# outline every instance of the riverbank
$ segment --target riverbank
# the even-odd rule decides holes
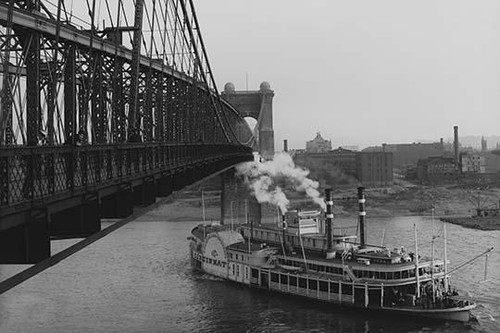
[[[490,188],[486,190],[469,190],[456,186],[417,186],[409,184],[395,185],[389,188],[371,189],[366,189],[366,208],[368,217],[413,216],[434,216],[465,227],[486,230],[500,230],[500,218],[489,217],[477,218],[471,218],[475,215],[478,202],[480,207],[493,207],[498,204],[500,196],[500,188]],[[203,206],[201,200],[201,187],[192,187],[185,190],[177,192],[170,196],[160,211],[167,212],[170,221],[188,221],[203,220]],[[334,193],[334,215],[343,217],[355,216],[358,208],[355,188],[335,188]],[[205,221],[220,221],[220,191],[213,190],[204,192]],[[303,194],[290,192],[286,194],[290,200],[290,209],[318,209],[310,201],[304,198]],[[276,217],[276,208],[269,205],[263,205],[263,218]],[[154,215],[149,217],[155,219]]]
[[[483,230],[500,230],[500,215],[495,217],[441,217],[440,219],[441,221],[455,224],[463,226],[469,228]]]

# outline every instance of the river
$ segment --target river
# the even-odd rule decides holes
[[[54,266],[0,296],[0,332],[313,332],[500,332],[500,231],[480,231],[447,224],[448,254],[452,268],[492,246],[497,248],[489,257],[488,280],[484,281],[484,257],[452,275],[452,283],[460,290],[466,291],[480,302],[474,313],[478,322],[465,323],[431,323],[422,321],[347,310],[290,296],[275,294],[230,284],[193,271],[189,264],[187,235],[198,222],[168,222],[168,209],[160,207],[121,228]],[[432,229],[437,236],[435,244],[436,255],[440,256],[443,246],[443,223],[427,217],[403,217],[386,219],[376,218],[367,219],[368,242],[392,247],[403,245],[412,249],[414,242],[413,224],[418,226],[419,252],[430,254]],[[0,265],[0,281],[27,266]],[[74,240],[52,242],[54,253],[76,242]],[[352,219],[336,220],[337,225],[354,224]]]

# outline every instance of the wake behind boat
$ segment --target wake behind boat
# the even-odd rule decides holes
[[[473,301],[457,297],[458,293],[450,286],[447,258],[441,259],[420,257],[416,240],[415,252],[409,252],[403,248],[391,249],[365,244],[365,197],[363,188],[358,188],[360,239],[358,243],[356,235],[335,234],[333,226],[333,202],[330,189],[326,191],[326,211],[324,220],[320,211],[290,212],[283,216],[282,225],[242,225],[236,231],[225,225],[203,224],[192,229],[190,248],[192,265],[199,270],[227,280],[250,286],[308,298],[343,306],[444,320],[469,321],[470,311],[477,306]]]

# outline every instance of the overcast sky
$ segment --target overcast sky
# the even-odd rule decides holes
[[[341,145],[358,145],[362,147],[376,144],[414,142],[452,137],[454,124],[459,126],[460,135],[500,135],[500,0],[312,0],[308,1],[288,0],[197,0],[196,5],[198,17],[218,86],[221,91],[227,81],[233,82],[238,90],[246,90],[246,72],[250,90],[257,90],[261,81],[268,81],[275,92],[274,103],[275,148],[281,151],[283,139],[288,139],[290,148],[301,148],[320,131],[324,137],[331,139],[334,147]]]

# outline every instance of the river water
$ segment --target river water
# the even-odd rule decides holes
[[[480,231],[447,224],[448,253],[452,268],[493,246],[497,249],[489,257],[488,280],[484,281],[484,257],[453,275],[452,282],[460,290],[467,290],[469,295],[479,300],[479,306],[474,312],[478,322],[466,323],[436,323],[349,310],[289,296],[270,293],[227,283],[193,271],[190,266],[187,237],[190,231],[198,222],[168,222],[168,211],[164,206],[121,228],[72,256],[0,296],[0,332],[313,332],[500,332],[500,231]],[[438,237],[435,243],[436,256],[441,255],[443,223],[425,217],[403,217],[386,219],[368,218],[368,242],[375,244],[383,244],[390,247],[403,245],[413,250],[413,224],[418,226],[419,251],[430,254],[432,229]],[[0,281],[25,267],[0,265]],[[75,240],[53,242],[54,253],[72,244]],[[337,225],[356,224],[352,219],[336,220]]]

